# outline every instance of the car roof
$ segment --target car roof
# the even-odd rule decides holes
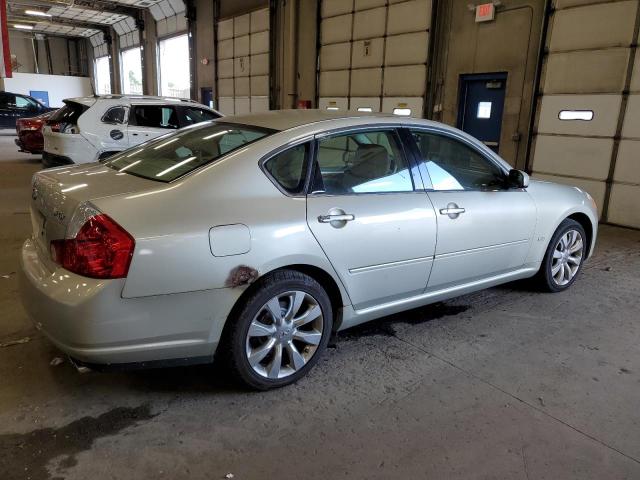
[[[157,96],[137,95],[127,95],[111,94],[109,95],[100,95],[84,97],[80,97],[65,99],[68,101],[79,103],[90,106],[99,101],[121,101],[139,104],[156,104],[179,103],[191,104],[200,106],[204,106],[193,100],[182,98]]]
[[[385,113],[360,112],[344,111],[330,111],[314,109],[297,109],[293,110],[277,110],[260,113],[247,114],[223,117],[219,120],[228,123],[234,123],[248,125],[280,131],[287,130],[302,126],[316,123],[354,119],[362,120],[371,119],[372,123],[382,123],[386,122],[401,123],[435,123],[426,120],[401,116]]]
[[[290,110],[275,110],[266,112],[229,116],[224,117],[223,121],[228,122],[249,125],[277,130],[287,130],[296,127],[324,121],[366,117],[377,118],[399,118],[388,114],[382,114],[366,112],[332,111],[313,109],[294,109]]]

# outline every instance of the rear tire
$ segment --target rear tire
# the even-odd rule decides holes
[[[574,283],[582,267],[587,251],[587,237],[583,227],[577,222],[571,219],[565,219],[556,230],[549,243],[539,271],[536,277],[537,283],[542,290],[554,293],[566,290]]]
[[[308,373],[318,360],[326,348],[332,330],[333,314],[330,300],[326,292],[313,278],[294,270],[281,270],[273,273],[260,280],[255,290],[243,301],[243,305],[228,320],[220,348],[221,359],[234,377],[248,387],[259,390],[266,390],[284,386],[295,382]]]

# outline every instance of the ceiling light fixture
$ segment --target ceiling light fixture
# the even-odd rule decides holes
[[[34,27],[30,25],[19,24],[15,24],[12,26],[16,29],[25,30],[33,30]]]
[[[25,10],[24,14],[25,13],[27,15],[45,17],[52,17],[52,15],[48,13],[40,11],[32,10]]]

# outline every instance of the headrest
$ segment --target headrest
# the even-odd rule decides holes
[[[390,165],[390,160],[385,146],[374,144],[365,144],[359,146],[356,152],[350,172],[354,176],[367,179],[375,179],[385,176],[389,173]]]

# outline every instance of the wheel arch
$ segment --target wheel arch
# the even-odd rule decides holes
[[[586,258],[588,258],[591,254],[593,245],[592,243],[594,239],[594,227],[589,216],[582,212],[575,212],[565,217],[579,223],[583,228],[587,236],[587,242],[588,248],[586,249],[587,253]]]
[[[342,312],[343,306],[349,303],[348,298],[345,298],[342,291],[335,278],[327,271],[317,266],[308,264],[288,264],[268,271],[263,274],[254,282],[248,285],[236,300],[228,316],[224,329],[226,330],[229,321],[235,317],[247,298],[261,287],[263,279],[279,271],[286,270],[291,270],[300,272],[312,278],[320,284],[326,292],[330,300],[333,311],[333,331],[337,331],[342,321]]]

